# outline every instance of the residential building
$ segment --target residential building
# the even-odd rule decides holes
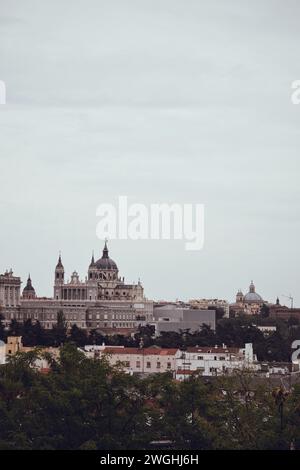
[[[221,347],[217,346],[213,347],[190,347],[185,351],[181,351],[180,356],[176,358],[176,378],[181,381],[187,375],[189,375],[193,372],[205,376],[211,376],[229,374],[238,369],[240,370],[245,368],[254,370],[258,369],[257,363],[257,359],[253,352],[253,348],[251,343],[247,343],[244,348],[228,348],[224,345]]]
[[[300,320],[300,308],[290,308],[284,305],[281,305],[278,298],[277,299],[276,304],[270,306],[269,311],[269,316],[274,319],[279,318],[285,320],[290,320],[288,319],[293,318],[299,320]]]
[[[189,303],[191,307],[196,308],[201,310],[208,309],[213,309],[218,310],[220,309],[224,311],[224,317],[227,318],[229,317],[229,303],[227,300],[219,299],[206,299],[202,298],[204,299],[192,299],[187,303]]]
[[[146,348],[116,347],[106,346],[100,350],[96,356],[101,357],[105,356],[109,361],[111,365],[115,365],[120,364],[127,373],[134,374],[148,374],[170,372],[174,373],[176,365],[176,358],[180,353],[178,349],[174,348],[164,348],[154,347]]]

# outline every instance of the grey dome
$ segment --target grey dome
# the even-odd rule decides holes
[[[105,247],[104,245],[103,253],[102,257],[98,260],[97,260],[95,264],[97,269],[102,270],[118,270],[118,268],[116,264],[108,255],[108,250],[106,242],[105,243]]]
[[[116,264],[112,259],[108,258],[100,258],[97,262],[96,260],[96,265],[97,269],[105,269],[103,270],[110,269],[116,270],[118,269]]]
[[[250,292],[246,294],[244,298],[244,301],[249,302],[262,302],[263,300],[261,296],[255,292]]]
[[[252,303],[259,302],[263,302],[263,300],[261,296],[255,292],[255,286],[253,282],[252,280],[249,288],[249,292],[244,296],[244,301],[247,302],[254,302]]]
[[[32,285],[32,281],[31,280],[30,275],[29,275],[26,286],[24,287],[23,292],[26,291],[35,291],[35,290]]]

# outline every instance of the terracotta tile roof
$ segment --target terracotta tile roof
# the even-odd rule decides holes
[[[105,353],[114,354],[118,354],[131,355],[129,354],[138,355],[151,355],[170,356],[175,355],[178,350],[179,349],[173,348],[144,348],[146,349],[136,348],[127,347],[121,348],[111,347],[107,346],[103,351]]]

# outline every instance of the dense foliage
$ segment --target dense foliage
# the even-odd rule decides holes
[[[209,381],[199,377],[181,383],[174,381],[170,374],[158,374],[141,379],[127,375],[116,367],[112,367],[103,359],[88,359],[70,342],[61,349],[60,359],[51,361],[51,371],[47,374],[39,372],[33,367],[35,359],[41,352],[20,353],[10,358],[10,362],[0,367],[0,449],[140,449],[159,448],[163,444],[176,449],[288,449],[292,445],[300,449],[300,389],[297,385],[289,394],[266,383],[255,384],[247,371],[232,377],[216,378]]]

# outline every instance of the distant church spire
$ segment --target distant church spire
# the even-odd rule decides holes
[[[56,268],[63,268],[63,266],[61,257],[61,253],[59,250],[59,255],[58,262]]]
[[[108,239],[105,239],[105,243],[103,251],[103,256],[101,257],[106,258],[110,257],[108,255],[107,240]]]
[[[95,265],[94,254],[94,249],[92,252],[92,256],[90,264],[90,268],[91,267]]]

